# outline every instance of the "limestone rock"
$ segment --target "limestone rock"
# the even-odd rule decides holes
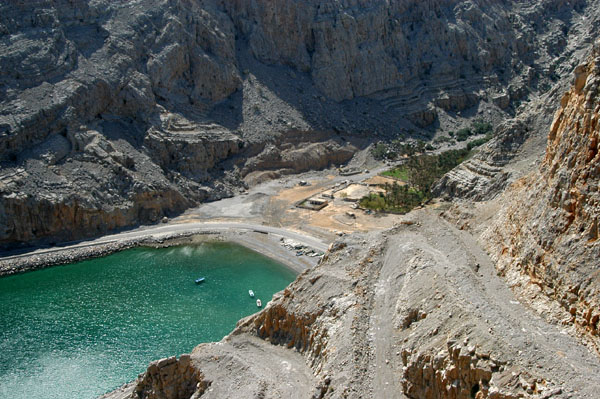
[[[505,109],[510,105],[510,96],[505,93],[494,96],[492,99],[494,103],[500,107],[500,108]]]
[[[178,360],[174,357],[161,359],[150,364],[147,370],[137,382],[135,390],[130,397],[134,398],[157,399],[188,399],[194,394],[197,398],[205,391],[209,384],[203,377],[197,366],[191,360],[189,354],[182,354]]]
[[[314,138],[307,132],[297,132],[295,136],[288,137],[271,144],[267,144],[261,152],[247,161],[241,170],[241,174],[245,177],[248,182],[259,182],[262,175],[269,172],[271,177],[286,174],[301,173],[315,168],[320,169],[334,165],[339,165],[349,161],[357,150],[356,146],[349,142],[336,138],[327,139],[323,141],[311,142]]]
[[[537,32],[519,29],[529,21],[542,26],[545,12],[541,3],[527,9],[517,6],[510,10],[501,5],[466,1],[459,3],[436,1],[427,4],[416,1],[389,2],[374,0],[342,3],[335,2],[279,0],[274,2],[265,0],[251,1],[224,1],[224,6],[238,28],[247,38],[255,57],[265,62],[291,65],[302,71],[309,71],[317,87],[328,96],[336,100],[349,99],[412,85],[415,81],[430,82],[435,87],[440,84],[451,89],[453,84],[465,88],[470,87],[466,79],[508,64],[514,56],[515,76],[531,73],[517,61],[530,62],[535,41],[546,34],[554,38],[547,50],[549,54],[557,54],[566,44],[563,33],[544,28]],[[475,100],[474,92],[466,91],[461,99],[455,98],[452,106],[439,99],[445,108],[460,108]],[[515,13],[519,16],[512,22],[507,16]],[[511,53],[507,43],[511,43],[515,52]],[[577,2],[574,8],[581,8],[584,4]],[[568,12],[564,7],[559,13]]]
[[[191,354],[191,364],[211,386],[198,388],[193,395],[245,397],[335,398],[396,397],[444,399],[495,398],[534,398],[554,392],[576,392],[582,397],[593,397],[599,376],[600,362],[588,349],[540,318],[532,317],[524,306],[512,304],[514,296],[494,272],[493,264],[471,238],[425,209],[411,214],[412,225],[401,225],[384,233],[350,234],[337,241],[319,264],[299,275],[293,283],[275,296],[262,311],[239,321],[234,331],[220,342],[198,345]],[[150,366],[137,382],[138,391],[149,385],[140,381],[155,381],[159,366],[173,367],[174,359],[166,359]],[[471,264],[475,258],[481,264],[477,274]],[[179,374],[173,378],[172,387],[181,386]],[[570,365],[579,360],[577,370]]]
[[[496,129],[495,136],[490,142],[484,145],[474,157],[464,162],[446,174],[434,185],[433,190],[434,195],[449,198],[471,199],[477,201],[488,200],[500,194],[511,181],[511,174],[502,168],[513,158],[523,143],[529,136],[529,128],[527,122],[518,119],[507,121]]]
[[[78,234],[101,234],[111,228],[151,222],[206,200],[230,195],[244,184],[242,177],[254,181],[348,160],[356,145],[333,144],[338,138],[353,135],[368,141],[412,131],[420,134],[453,120],[457,111],[474,110],[484,103],[503,116],[515,111],[516,102],[536,96],[566,73],[587,45],[590,31],[572,26],[593,26],[600,12],[583,0],[566,3],[543,0],[529,4],[510,2],[496,3],[431,1],[302,1],[144,0],[135,2],[46,0],[26,1],[14,0],[0,4],[0,160],[1,187],[0,240],[3,246],[83,237]],[[277,146],[302,131],[304,148]],[[487,99],[499,93],[509,96],[496,105]],[[138,202],[155,197],[157,206]],[[57,219],[66,212],[70,227]],[[276,146],[279,158],[267,149],[270,143]],[[478,163],[473,169],[486,169]]]
[[[597,45],[588,63],[575,68],[575,76],[573,88],[564,95],[549,132],[546,155],[539,169],[514,183],[505,195],[506,203],[497,220],[484,234],[483,239],[498,262],[498,269],[508,280],[522,285],[531,296],[560,304],[564,313],[553,316],[581,328],[598,345],[600,294],[600,283],[598,279],[598,255],[600,248],[598,238],[598,221],[600,213],[600,183],[598,145],[598,120],[600,113],[598,94],[600,46]]]

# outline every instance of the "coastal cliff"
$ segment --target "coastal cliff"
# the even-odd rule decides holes
[[[600,81],[600,47],[596,46],[590,60],[575,69],[573,87],[562,96],[560,109],[556,113],[549,133],[546,154],[538,170],[515,182],[504,195],[506,204],[491,227],[486,231],[482,238],[497,263],[497,268],[507,279],[509,283],[523,288],[532,301],[546,299],[552,304],[559,304],[561,309],[556,311],[555,316],[564,323],[577,325],[598,347],[600,314],[599,233],[600,201],[600,157],[598,153],[600,104],[598,93]],[[540,309],[547,310],[548,305],[540,302]]]
[[[453,131],[482,118],[495,124],[495,137],[474,156],[442,178],[433,191],[456,204],[433,204],[404,215],[391,230],[338,236],[317,266],[306,271],[258,313],[244,319],[220,342],[201,344],[189,354],[155,361],[135,380],[104,398],[386,398],[437,399],[596,398],[600,377],[599,341],[600,275],[598,271],[600,222],[599,116],[600,48],[593,45],[600,19],[600,8],[592,1],[543,0],[530,2],[380,0],[316,1],[139,0],[135,2],[39,0],[33,2],[13,0],[0,5],[0,243],[2,249],[80,239],[127,226],[158,222],[200,203],[234,195],[250,185],[288,174],[345,163],[358,151],[379,140],[430,139],[439,131]],[[446,210],[476,208],[470,201],[492,204],[500,211],[477,222],[483,234],[475,236],[466,222],[457,226],[443,217]],[[542,164],[531,163],[543,149],[538,139],[550,132]],[[560,99],[574,70],[571,90]],[[532,147],[529,159],[521,154],[525,145]]]
[[[282,392],[294,398],[341,398],[382,397],[456,399],[570,398],[595,398],[600,369],[597,353],[598,315],[598,176],[598,85],[600,81],[600,47],[594,48],[588,62],[576,68],[572,87],[563,97],[548,134],[547,152],[539,168],[512,184],[494,203],[503,204],[500,212],[482,224],[487,227],[481,236],[443,219],[444,212],[433,209],[413,210],[389,231],[347,235],[335,241],[317,266],[301,274],[288,288],[276,295],[264,310],[239,322],[235,330],[219,343],[199,345],[191,354],[204,378],[192,397],[220,397],[225,393],[242,396],[280,397]],[[248,372],[256,361],[271,364],[291,364],[301,378],[293,379],[284,371],[267,374]],[[146,375],[119,391],[125,397],[137,398]],[[241,386],[239,381],[251,376],[251,386]],[[235,379],[222,372],[235,373]],[[240,354],[252,355],[250,361]]]
[[[472,1],[289,1],[147,0],[135,2],[40,0],[26,1],[10,0],[0,6],[0,89],[0,245],[4,247],[56,242],[98,235],[119,227],[150,223],[204,201],[226,197],[267,178],[346,162],[354,152],[379,139],[429,137],[437,129],[454,130],[476,117],[499,121],[519,113],[519,104],[537,98],[570,72],[572,59],[577,59],[587,47],[599,11],[583,0],[496,3]]]
[[[209,398],[231,397],[352,398],[375,397],[459,399],[466,398],[492,399],[595,397],[595,386],[599,383],[600,359],[577,341],[526,308],[497,274],[494,264],[469,233],[458,229],[429,210],[412,211],[396,228],[385,232],[347,235],[335,241],[319,265],[303,273],[283,291],[277,294],[264,310],[240,321],[234,331],[218,343],[200,344],[189,356],[200,379],[192,379],[197,386],[193,392],[186,390],[192,380],[179,374],[166,379],[178,382],[150,390],[148,382],[156,372],[155,364],[135,382],[112,393],[104,398],[194,397]]]

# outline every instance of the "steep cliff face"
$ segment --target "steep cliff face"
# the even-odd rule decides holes
[[[11,0],[0,4],[0,183],[0,242],[6,245],[45,239],[49,241],[77,238],[80,233],[99,234],[110,228],[150,222],[202,201],[229,195],[239,188],[243,177],[267,168],[268,173],[245,180],[250,181],[346,161],[356,148],[338,141],[353,134],[367,140],[433,130],[462,123],[461,109],[498,120],[516,112],[518,103],[545,91],[570,69],[570,57],[577,57],[577,42],[583,47],[600,12],[583,0],[567,3],[551,0],[529,3],[513,2],[381,0],[339,1],[301,1],[145,0],[136,2],[43,0],[29,1]],[[288,137],[305,132],[304,141],[290,147]],[[142,199],[159,198],[152,206]],[[66,213],[69,224],[57,217]]]
[[[233,332],[219,343],[201,344],[191,353],[191,363],[201,380],[191,397],[337,398],[492,399],[594,397],[600,374],[600,360],[586,348],[518,303],[510,290],[497,275],[493,264],[468,233],[458,230],[428,210],[415,211],[399,226],[383,233],[345,236],[334,242],[319,265],[303,273],[285,290],[275,296],[264,310],[241,321]],[[156,365],[152,366],[126,389],[109,397],[151,398],[145,389],[156,373]],[[177,374],[168,378],[174,382],[161,387],[173,397],[192,394],[187,389],[199,380]]]
[[[211,103],[224,99],[238,88],[241,82],[236,68],[233,27],[229,19],[221,13],[193,1],[175,3],[156,1],[138,2],[135,6],[103,1],[90,2],[44,1],[33,2],[10,1],[1,8],[2,55],[0,60],[6,72],[1,78],[3,92],[2,133],[0,137],[1,156],[5,159],[47,136],[67,129],[74,130],[106,113],[120,117],[146,120],[150,114],[157,113],[156,102],[196,104]]]
[[[239,140],[231,135],[223,135],[213,140],[186,132],[173,132],[167,129],[150,131],[144,140],[147,154],[139,152],[134,138],[120,134],[120,129],[129,127],[121,122],[114,121],[96,125],[93,129],[82,126],[79,131],[53,135],[42,143],[23,152],[20,156],[20,162],[7,164],[2,170],[0,182],[0,246],[45,239],[49,242],[95,236],[123,226],[159,221],[164,216],[172,216],[200,201],[217,198],[229,193],[225,187],[210,185],[211,179],[207,171],[221,160],[239,151]]]
[[[209,383],[203,379],[203,374],[199,371],[198,367],[191,359],[189,355],[183,355],[178,359],[172,357],[159,360],[151,363],[143,377],[137,386],[135,391],[138,396],[150,399],[187,399],[200,397],[208,387]]]
[[[515,285],[523,286],[529,294],[540,299],[549,298],[551,302],[560,304],[564,312],[556,314],[567,324],[574,324],[587,333],[597,345],[600,325],[600,250],[599,231],[600,205],[600,157],[598,153],[600,105],[599,89],[600,81],[600,48],[597,44],[589,63],[576,67],[573,88],[562,97],[561,107],[556,114],[549,133],[546,154],[539,170],[516,182],[505,194],[507,203],[496,222],[484,234],[483,239],[498,263],[498,269]]]
[[[24,242],[69,240],[101,234],[118,227],[158,221],[162,216],[175,214],[199,201],[229,194],[227,189],[213,185],[207,171],[239,150],[239,139],[227,131],[219,135],[206,126],[198,127],[197,118],[180,116],[188,123],[181,127],[170,112],[180,104],[196,104],[193,110],[197,113],[234,92],[241,84],[235,61],[233,25],[227,17],[213,8],[206,10],[199,2],[140,2],[133,4],[98,1],[9,1],[0,6],[0,63],[4,72],[0,75],[1,101],[0,124],[1,195],[0,208],[0,246]]]
[[[514,82],[508,89],[509,97],[518,99],[539,77],[542,59],[549,60],[563,51],[567,43],[565,33],[568,28],[563,19],[569,20],[573,14],[587,5],[583,0],[567,5],[560,1],[544,1],[526,6],[514,4],[473,1],[418,1],[412,0],[392,1],[371,0],[353,1],[259,1],[228,1],[222,3],[239,30],[247,36],[254,55],[263,62],[287,64],[310,73],[316,86],[329,97],[340,100],[379,93],[386,96],[408,97],[424,85],[426,95],[435,97],[444,92],[435,102],[446,110],[467,108],[478,100],[482,80],[489,80],[498,91],[517,77],[526,81]],[[543,19],[560,17],[550,25]]]

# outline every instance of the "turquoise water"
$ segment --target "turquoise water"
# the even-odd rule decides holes
[[[101,258],[0,279],[0,398],[15,399],[94,398],[137,377],[152,360],[188,352],[198,343],[219,340],[231,331],[239,319],[257,311],[255,300],[249,297],[248,290],[252,289],[265,305],[274,293],[284,288],[295,278],[295,274],[274,261],[238,245],[222,243],[207,243],[197,246],[186,246],[162,249],[136,248]],[[206,276],[205,284],[195,285],[193,279]]]

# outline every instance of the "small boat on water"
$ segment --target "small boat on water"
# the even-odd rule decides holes
[[[252,297],[252,299],[255,295],[253,290],[249,290],[248,292],[250,297]]]
[[[202,277],[195,280],[196,285],[197,284],[200,284],[204,282],[206,280],[204,279],[206,278]]]
[[[256,301],[257,307],[262,307],[262,303],[260,299],[257,299]]]

